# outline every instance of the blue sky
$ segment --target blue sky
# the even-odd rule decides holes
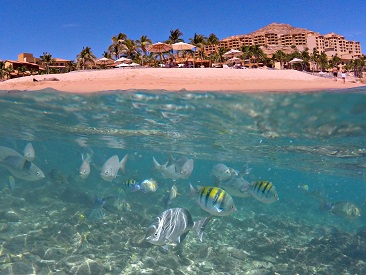
[[[35,1],[23,0],[1,0],[0,13],[0,60],[17,59],[17,55],[22,52],[33,53],[35,57],[39,57],[43,52],[47,52],[56,57],[74,60],[83,47],[89,46],[97,57],[101,57],[111,43],[111,37],[121,32],[126,34],[130,39],[138,39],[142,35],[146,35],[155,42],[167,40],[171,29],[179,28],[184,35],[183,39],[188,42],[196,33],[206,35],[214,33],[221,39],[232,35],[249,33],[265,26],[273,22],[287,23],[295,27],[300,27],[319,32],[323,34],[334,32],[345,36],[347,40],[353,40],[361,42],[362,52],[366,54],[366,0],[309,0],[305,1],[291,0],[253,0],[222,1],[212,0],[148,1],[136,0],[132,1],[112,0],[106,1],[96,0],[92,1],[64,0],[39,0]]]

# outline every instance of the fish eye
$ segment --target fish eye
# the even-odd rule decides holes
[[[158,237],[158,233],[154,233],[155,238],[157,235]]]
[[[106,175],[110,174],[109,173],[107,170],[103,173]]]
[[[234,207],[234,205],[229,206],[231,207],[232,210]]]
[[[36,175],[39,176],[40,174],[39,170],[38,172],[37,170]]]

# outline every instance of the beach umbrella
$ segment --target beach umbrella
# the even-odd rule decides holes
[[[290,61],[288,62],[292,64],[293,63],[298,63],[305,62],[303,60],[298,58],[295,58]]]
[[[175,43],[171,45],[173,50],[191,50],[197,46],[190,44],[182,42],[178,42],[176,43]]]
[[[128,63],[132,62],[132,60],[128,58],[122,57],[114,61],[116,63],[117,62]]]
[[[94,62],[97,64],[104,64],[113,63],[113,60],[105,57],[98,59]]]
[[[113,63],[114,61],[111,59],[104,57],[96,60],[95,59],[95,64],[98,65],[102,66],[106,66]]]
[[[222,55],[225,57],[231,58],[236,57],[243,54],[244,53],[238,50],[230,49],[232,50],[230,50]]]
[[[161,60],[162,62],[162,53],[165,52],[172,50],[172,46],[169,44],[163,43],[161,42],[157,42],[157,43],[149,45],[146,49],[147,49],[147,51],[156,53],[160,53]]]

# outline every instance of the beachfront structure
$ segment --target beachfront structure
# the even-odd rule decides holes
[[[41,69],[45,69],[42,67],[42,63],[40,59],[41,58],[36,58],[30,53],[20,53],[18,56],[18,62],[25,62],[37,64],[39,65]],[[63,72],[66,69],[67,63],[71,61],[71,60],[64,59],[60,58],[54,58],[53,57],[52,62],[49,66],[50,69],[53,69],[51,68],[58,70],[59,72]]]
[[[241,46],[249,46],[256,45],[261,46],[264,52],[270,55],[270,56],[278,50],[289,52],[296,50],[302,51],[307,48],[311,51],[315,48],[320,52],[324,52],[328,57],[330,59],[336,55],[341,58],[342,61],[348,61],[362,56],[360,42],[346,40],[344,36],[333,33],[322,35],[320,33],[301,28],[295,28],[288,24],[273,23],[249,34],[232,36],[222,39],[218,45],[207,45],[204,50],[206,55],[209,55],[221,47],[240,50]]]

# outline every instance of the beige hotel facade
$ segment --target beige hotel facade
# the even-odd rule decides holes
[[[218,45],[209,45],[205,46],[205,54],[208,55],[217,50],[217,48],[223,47],[229,49],[235,49],[239,50],[243,46],[259,45],[265,53],[271,57],[277,50],[281,50],[287,53],[293,52],[294,50],[304,51],[307,47],[311,53],[315,47],[320,52],[325,52],[329,59],[336,55],[341,58],[341,60],[345,62],[362,56],[360,42],[346,40],[344,36],[333,33],[322,35],[320,33],[301,28],[296,28],[286,24],[273,23],[250,34],[232,36],[222,39]]]

